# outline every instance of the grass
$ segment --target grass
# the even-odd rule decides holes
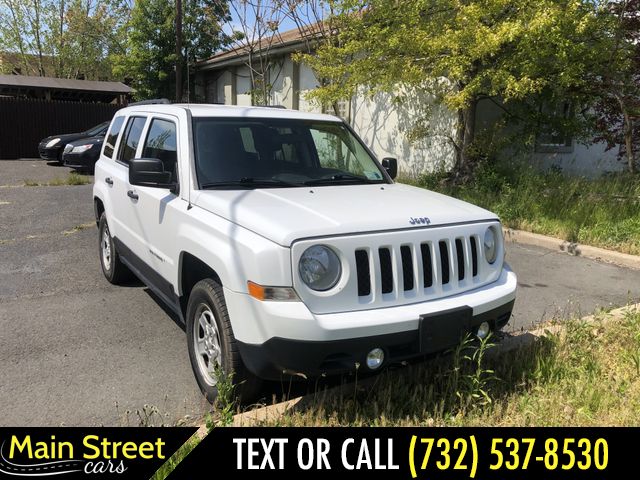
[[[255,424],[259,426],[582,426],[634,426],[640,424],[640,310],[629,310],[622,317],[607,317],[605,313],[591,320],[570,320],[533,342],[507,352],[495,352],[492,338],[478,343],[468,338],[449,355],[424,363],[385,372],[374,378],[374,385],[358,386],[357,378],[351,391],[341,388],[338,394],[325,395],[321,391],[311,400],[279,417],[273,416]],[[233,412],[237,410],[230,377],[219,377],[220,396],[212,412],[205,417],[207,430],[233,425]],[[202,439],[196,434],[158,470],[151,480],[164,480]],[[147,412],[138,418],[148,419]]]
[[[57,186],[80,185],[84,185],[89,184],[94,182],[91,176],[81,175],[75,172],[70,172],[66,178],[57,177],[47,182],[40,182],[33,180],[24,180],[24,186],[30,187],[41,186]]]
[[[473,182],[456,186],[446,184],[440,174],[428,175],[415,180],[399,180],[404,182],[428,188],[473,203],[498,214],[505,225],[509,227],[557,237],[565,240],[619,251],[631,254],[640,254],[640,177],[627,174],[605,176],[597,179],[576,178],[568,177],[557,171],[541,173],[530,168],[500,165],[480,167]]]
[[[232,381],[232,375],[225,375],[222,371],[218,369],[215,374],[217,378],[218,394],[213,411],[206,414],[205,419],[205,425],[208,432],[217,427],[229,426],[233,424],[233,419],[235,408],[234,387]],[[160,467],[152,477],[151,480],[164,480],[176,467],[200,442],[202,438],[195,434],[191,439],[178,449],[172,457]],[[151,407],[152,413],[152,417],[158,414],[157,410]],[[146,414],[141,417],[146,419]]]
[[[493,356],[491,340],[474,346],[467,341],[451,355],[438,360],[383,373],[375,379],[375,385],[332,396],[318,395],[316,400],[279,418],[267,420],[260,425],[279,426],[593,426],[597,425],[628,426],[640,424],[640,312],[636,311],[616,320],[605,321],[601,318],[592,322],[577,320],[567,321],[561,333],[549,334],[530,345]]]

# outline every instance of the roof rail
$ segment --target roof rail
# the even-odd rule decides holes
[[[166,98],[161,98],[159,99],[152,99],[129,103],[128,106],[148,105],[153,104],[169,104],[172,102]]]
[[[263,107],[269,108],[286,109],[288,108],[282,105],[266,105]]]

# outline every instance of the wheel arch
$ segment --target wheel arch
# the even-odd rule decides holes
[[[105,208],[104,204],[101,199],[97,196],[94,196],[94,211],[96,223],[96,225],[98,225],[102,214],[105,212]]]
[[[211,278],[217,282],[222,286],[223,282],[217,271],[213,269],[210,265],[195,255],[183,250],[180,254],[179,269],[178,288],[180,303],[183,315],[186,315],[186,309],[190,293],[194,286],[201,280],[207,278]]]

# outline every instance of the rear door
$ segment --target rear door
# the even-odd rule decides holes
[[[114,225],[113,234],[115,238],[117,250],[137,268],[136,262],[144,256],[143,243],[139,236],[138,218],[135,214],[136,199],[135,201],[133,190],[129,184],[129,161],[135,158],[141,148],[141,141],[147,120],[147,115],[135,113],[127,117],[122,135],[117,147],[111,173],[112,187],[112,203],[114,210],[113,221]]]

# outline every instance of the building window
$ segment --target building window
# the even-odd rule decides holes
[[[574,141],[572,136],[562,132],[558,128],[553,125],[548,125],[543,127],[536,137],[536,152],[543,153],[572,153],[574,148],[573,145]],[[560,102],[552,106],[546,105],[541,108],[541,111],[545,116],[556,119],[559,125],[571,119],[573,115],[573,108],[569,102]]]
[[[335,109],[333,104],[325,105],[323,109],[323,113],[332,115],[336,115],[345,121],[345,122],[350,123],[350,100],[340,100],[335,103]]]

